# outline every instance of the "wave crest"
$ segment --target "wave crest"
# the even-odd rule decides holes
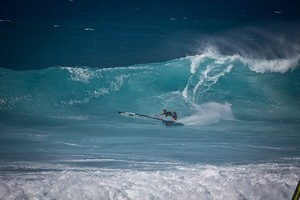
[[[293,70],[299,66],[300,55],[292,58],[280,59],[268,60],[264,59],[243,59],[244,63],[253,71],[257,72],[258,73],[285,73],[291,70]]]

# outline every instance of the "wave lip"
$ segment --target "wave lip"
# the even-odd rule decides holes
[[[291,70],[292,70],[296,69],[299,65],[300,57],[300,55],[298,56],[290,58],[280,59],[267,60],[265,59],[243,59],[244,63],[253,71],[257,72],[258,73],[285,73]]]

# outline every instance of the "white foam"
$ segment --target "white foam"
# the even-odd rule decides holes
[[[129,75],[115,75],[117,76],[110,78],[113,79],[109,81],[106,87],[102,87],[98,89],[91,91],[88,92],[90,98],[96,98],[102,96],[103,96],[112,92],[118,92],[120,90],[124,83],[124,79],[125,79],[129,77]]]
[[[94,31],[94,29],[92,28],[85,28],[85,31]]]
[[[67,115],[65,116],[52,116],[52,118],[59,119],[65,119],[74,120],[78,120],[82,121],[83,120],[87,120],[91,118],[88,116],[79,116]]]
[[[233,200],[246,199],[256,200],[263,199],[275,199],[280,200],[291,199],[294,190],[297,184],[300,172],[300,168],[286,164],[263,164],[259,165],[221,166],[204,165],[200,166],[178,166],[177,169],[158,171],[144,171],[116,169],[81,171],[40,172],[21,174],[9,174],[1,175],[0,182],[0,199],[99,199],[103,200],[110,199],[118,200],[125,199],[155,199],[159,200],[206,199],[229,199]]]
[[[75,99],[61,100],[61,103],[65,105],[85,104],[90,101],[90,99],[96,98],[107,95],[108,94],[112,92],[116,92],[120,90],[124,83],[124,80],[130,77],[130,75],[122,74],[121,72],[120,76],[116,71],[119,69],[109,68],[100,69],[80,68],[66,67],[62,67],[62,69],[67,70],[70,74],[71,80],[81,82],[88,84],[92,81],[97,81],[95,86],[93,90],[87,90],[87,94],[83,98],[79,99]],[[115,75],[112,75],[112,73],[116,73]],[[97,89],[97,85],[99,85],[98,87]]]
[[[295,68],[299,66],[300,55],[295,57],[290,58],[280,59],[266,60],[268,59],[242,59],[242,60],[251,70],[256,72],[259,73],[284,73],[290,70],[294,70]]]
[[[198,56],[190,57],[191,61],[190,70],[191,74],[183,91],[182,92],[182,96],[188,101],[194,103],[198,103],[206,92],[209,91],[212,86],[217,83],[220,78],[231,72],[233,66],[232,62],[240,57],[236,56],[223,56],[219,55],[216,51],[210,50],[208,52]]]
[[[87,68],[80,68],[66,67],[62,67],[62,69],[66,69],[70,74],[72,80],[77,81],[88,83],[90,79],[94,77],[95,73],[89,69]]]
[[[7,20],[1,19],[0,22],[11,22],[11,20]]]
[[[299,53],[294,52],[299,52],[299,46],[297,42],[294,44],[286,39],[286,37],[281,36],[272,36],[276,42],[282,45],[287,44],[292,48],[294,53],[287,51],[283,50],[281,51],[285,53],[283,58],[276,58],[270,59],[264,58],[267,56],[262,53],[262,58],[258,59],[258,58],[247,57],[247,55],[242,55],[238,54],[234,55],[224,55],[220,54],[216,47],[210,46],[204,49],[202,55],[190,56],[191,62],[191,74],[195,74],[198,68],[203,64],[212,64],[210,63],[204,63],[210,60],[215,64],[224,64],[230,65],[234,61],[240,61],[246,65],[249,69],[258,73],[284,73],[290,71],[288,70],[293,70],[300,65],[300,57]],[[280,11],[274,11],[278,14],[280,14]],[[259,33],[262,34],[267,34],[265,33]]]
[[[85,103],[89,102],[90,99],[86,97],[86,98],[81,99],[77,99],[63,100],[59,101],[64,105],[72,105],[83,104],[87,104]]]
[[[213,47],[209,47],[205,49],[203,54],[198,55],[194,56],[190,56],[189,58],[191,59],[191,67],[190,71],[192,74],[196,73],[197,70],[199,66],[207,60],[211,59],[216,60],[217,60],[221,58],[221,56],[218,51],[214,48]]]
[[[75,146],[82,147],[82,146],[74,143],[64,142],[57,142],[57,144],[61,144],[69,146]]]
[[[217,123],[221,120],[230,120],[234,119],[232,112],[231,106],[232,105],[228,103],[222,104],[215,102],[204,103],[206,104],[197,105],[193,104],[193,109],[194,113],[191,115],[183,118],[178,121],[187,125],[205,125]]]
[[[0,110],[13,110],[18,102],[23,101],[27,101],[32,100],[32,96],[30,95],[23,95],[19,94],[21,95],[17,95],[9,97],[5,97],[0,99]]]

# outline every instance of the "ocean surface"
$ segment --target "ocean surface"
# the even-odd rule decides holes
[[[26,2],[9,1],[0,3],[0,113],[0,199],[165,199],[228,199],[232,200],[247,199],[291,199],[300,177],[300,15],[296,2],[290,1],[262,2],[216,1],[165,1],[142,2],[134,1],[86,1],[80,0],[58,1],[32,1]],[[185,125],[167,127],[158,120],[125,118],[116,111],[134,112],[151,116],[161,113],[162,109],[173,110],[178,113],[178,121]]]

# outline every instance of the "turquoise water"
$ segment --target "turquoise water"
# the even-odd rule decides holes
[[[38,70],[15,71],[1,68],[1,100],[0,105],[1,127],[0,144],[1,174],[1,199],[39,198],[53,198],[138,199],[142,198],[151,199],[283,199],[291,197],[300,172],[299,163],[299,122],[300,118],[299,105],[299,56],[281,59],[251,59],[237,55],[229,56],[223,55],[209,48],[205,53],[164,62],[143,64],[124,67],[106,68],[72,67],[56,67]],[[160,121],[148,119],[133,119],[120,116],[117,111],[128,111],[152,115],[160,113],[163,108],[178,111],[178,121],[185,125],[181,127],[166,127]]]

